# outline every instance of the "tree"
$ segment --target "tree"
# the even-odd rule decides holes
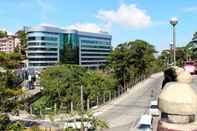
[[[25,129],[24,125],[18,121],[15,122],[11,124],[7,127],[7,130],[12,131],[21,131]]]
[[[192,41],[193,39],[194,41],[197,37],[197,33],[196,31],[193,35]]]
[[[169,66],[173,61],[172,57],[173,57],[171,50],[163,50],[158,58],[159,64],[162,69],[163,70]]]
[[[7,32],[5,31],[1,31],[0,29],[0,38],[5,37],[7,36]]]
[[[180,47],[176,48],[176,60],[177,66],[183,67],[182,66],[184,65],[184,61],[188,60],[187,59],[186,53],[184,47]]]
[[[154,56],[154,52],[155,54],[156,52],[153,46],[147,42],[140,40],[135,40],[137,41],[132,41],[124,43],[119,45],[114,49],[109,57],[109,66],[115,74],[115,75],[119,82],[122,87],[126,88],[130,80],[134,79],[142,75],[147,75],[151,73],[150,70],[155,63],[156,59]]]
[[[22,58],[20,54],[20,53],[15,52],[9,53],[5,53],[0,51],[0,61],[1,67],[3,67],[9,69],[15,69],[20,66],[21,60],[22,62]]]
[[[80,90],[81,86],[83,86],[84,94],[84,99],[87,100],[91,100],[96,101],[97,96],[100,96],[104,94],[104,93],[108,93],[114,91],[116,87],[116,80],[113,78],[114,77],[103,72],[97,71],[88,70],[77,65],[61,65],[59,66],[51,67],[47,69],[41,73],[41,84],[44,88],[44,94],[45,98],[39,99],[43,101],[42,102],[38,102],[48,107],[53,107],[55,104],[57,107],[57,109],[61,109],[65,105],[69,110],[71,106],[71,103],[74,104],[76,110],[80,109]]]
[[[23,124],[17,121],[15,122],[11,122],[8,116],[6,115],[0,115],[0,130],[3,131],[23,131],[21,130],[25,129]]]
[[[197,43],[194,41],[192,41],[188,43],[184,48],[184,50],[186,54],[187,60],[196,60],[197,59],[197,55],[196,50],[197,52],[196,48],[197,50]]]
[[[25,57],[26,53],[25,54],[25,49],[27,46],[27,34],[24,30],[20,30],[16,32],[16,35],[19,37],[20,41],[20,45],[19,46],[21,47],[17,47],[18,51],[20,52],[23,57]]]
[[[0,130],[2,131],[6,130],[8,125],[10,122],[9,117],[6,115],[0,115]]]
[[[61,106],[65,103],[69,103],[70,101],[74,101],[75,103],[79,103],[80,97],[80,86],[82,85],[81,80],[82,74],[83,76],[84,69],[79,67],[80,66],[68,65],[62,65],[60,66],[52,67],[45,70],[41,75],[41,84],[44,88],[44,93],[48,95],[50,100],[51,101],[47,104],[50,106],[52,106],[56,103],[57,104],[57,108],[61,108]]]
[[[20,80],[19,77],[16,76],[15,72],[13,72],[9,70],[8,71],[1,73],[0,71],[0,112],[10,112],[16,109],[18,105],[18,102],[13,98],[15,97],[22,94],[23,92],[20,86],[18,86],[18,82],[19,83],[21,82],[21,78]]]

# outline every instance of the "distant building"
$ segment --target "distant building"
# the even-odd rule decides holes
[[[66,30],[55,27],[43,26],[38,26],[34,27],[31,27],[27,28],[27,49],[26,53],[27,53],[28,64],[28,68],[40,69],[45,68],[49,66],[52,66],[58,63],[75,64],[77,64],[84,67],[98,67],[107,63],[107,57],[110,53],[112,49],[111,44],[111,42],[112,36],[107,33],[100,32],[100,33],[83,32],[75,30]]]
[[[13,52],[16,47],[20,44],[20,42],[19,38],[15,37],[17,36],[12,35],[8,35],[8,36],[1,38],[0,39],[0,51],[7,53],[9,53]]]

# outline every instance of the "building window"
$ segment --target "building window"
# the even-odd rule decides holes
[[[111,38],[100,37],[92,36],[80,35],[79,37],[89,38],[102,40],[107,40],[111,41]]]
[[[81,58],[81,60],[105,60],[105,58]]]
[[[29,63],[29,66],[52,66],[56,64],[57,63]]]
[[[28,56],[57,56],[59,54],[55,53],[28,53]]]
[[[81,43],[84,44],[97,44],[102,45],[100,44],[105,45],[110,45],[110,42],[106,41],[102,41],[88,40],[81,40]]]
[[[82,47],[91,48],[100,48],[111,49],[111,46],[101,46],[97,45],[99,46],[89,45],[82,45]]]
[[[28,51],[57,51],[57,48],[28,48]]]
[[[57,58],[30,58],[27,60],[32,61],[57,61]]]
[[[44,46],[57,46],[57,43],[53,43],[43,42],[29,42],[28,45],[31,46],[41,46],[39,45]]]
[[[90,54],[82,53],[81,56],[108,56],[110,54]]]
[[[83,49],[80,51],[85,52],[111,52],[111,50],[100,50],[88,49]]]
[[[50,41],[57,41],[57,38],[55,37],[28,37],[28,41],[37,40]]]

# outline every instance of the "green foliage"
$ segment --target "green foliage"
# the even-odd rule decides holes
[[[12,122],[10,121],[8,116],[6,115],[1,115],[0,113],[0,130],[3,131],[21,131],[25,129],[23,124],[17,121],[16,122]]]
[[[177,66],[183,67],[184,63],[184,61],[188,60],[187,59],[186,56],[187,58],[186,53],[184,49],[184,47],[178,47],[180,48],[176,48],[176,62]]]
[[[20,41],[20,46],[19,48],[18,46],[16,51],[20,53],[24,58],[25,54],[25,49],[27,46],[27,33],[25,31],[21,30],[20,30],[16,32],[16,35],[19,37]]]
[[[48,103],[50,106],[55,104],[53,103],[57,103],[58,107],[62,104],[63,101],[67,102],[68,101],[74,100],[77,103],[79,100],[78,96],[80,95],[80,87],[82,83],[81,78],[83,75],[84,69],[83,69],[78,66],[65,65],[67,66],[62,66],[52,67],[47,69],[42,73],[41,78],[41,83],[44,88],[44,92],[49,96],[50,102]]]
[[[6,130],[8,125],[10,121],[8,116],[6,115],[0,115],[0,130],[2,131]]]
[[[184,48],[184,50],[186,54],[187,60],[196,60],[197,58],[197,52],[196,54],[197,45],[195,41],[192,41],[188,43]]]
[[[124,87],[130,80],[140,76],[141,75],[147,75],[151,73],[150,70],[155,63],[156,59],[154,56],[154,53],[156,53],[154,46],[144,41],[140,40],[135,40],[137,41],[132,41],[121,44],[116,47],[113,51],[109,58],[109,65],[114,73],[115,73],[116,78],[118,79],[121,86]]]
[[[7,130],[12,131],[23,131],[25,128],[23,124],[18,121],[14,123],[13,123],[8,126]]]
[[[84,114],[88,119],[89,121],[90,119],[90,122],[94,130],[95,129],[97,130],[109,128],[108,123],[105,121],[94,116],[93,117],[93,113],[91,112],[87,112]]]
[[[23,92],[21,88],[22,87],[16,87],[17,83],[19,83],[21,80],[16,76],[14,72],[10,71],[7,71],[3,73],[0,73],[0,112],[10,112],[16,109],[16,108],[18,104],[14,98],[13,97],[17,96],[22,94]]]
[[[7,32],[5,31],[0,31],[0,38],[5,37],[7,36]]]
[[[173,62],[173,52],[169,50],[163,50],[160,55],[159,58],[160,64],[162,68],[163,69],[167,68],[168,65],[166,64],[172,64]],[[187,52],[185,47],[177,47],[176,50],[176,65],[182,67],[184,63],[184,61],[188,60],[187,59]]]
[[[48,96],[42,96],[42,97],[33,103],[32,106],[34,110],[35,113],[41,115],[40,112],[40,111],[45,112],[46,105],[47,106],[51,106],[47,103],[51,103],[49,102],[50,100]]]
[[[197,38],[197,33],[196,31],[193,35],[192,41],[193,40]]]
[[[69,108],[71,100],[74,104],[76,108],[80,106],[80,90],[81,86],[83,86],[84,92],[84,100],[89,99],[97,101],[96,100],[96,96],[99,96],[105,93],[115,90],[116,84],[116,80],[110,75],[103,72],[97,71],[88,70],[79,66],[75,65],[59,65],[61,66],[51,67],[42,72],[41,77],[41,84],[44,88],[44,97],[43,97],[37,101],[41,101],[40,102],[36,102],[36,105],[53,108],[56,103],[58,109],[63,107],[61,106],[65,106]]]
[[[7,71],[1,73],[0,71],[0,87],[3,88],[16,89],[16,87],[22,80],[22,79],[18,77],[14,71],[7,70]]]
[[[20,53],[15,52],[11,53],[5,53],[0,51],[0,63],[1,67],[3,67],[7,69],[15,69],[20,66],[21,60],[22,62],[22,58],[20,54]]]
[[[101,71],[94,71],[90,70],[86,72],[83,78],[83,84],[85,87],[84,96],[86,99],[95,100],[97,96],[102,96],[105,92],[106,94],[112,92],[110,91],[114,91],[117,85],[117,81],[112,76]]]

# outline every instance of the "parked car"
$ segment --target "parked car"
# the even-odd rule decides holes
[[[157,100],[154,100],[150,102],[149,110],[149,114],[153,116],[159,116],[160,114],[160,112],[158,108],[158,104]]]
[[[195,74],[196,72],[196,65],[195,61],[186,61],[184,65],[184,69],[192,74]]]
[[[151,115],[145,114],[146,115],[142,115],[138,123],[137,127],[139,131],[152,131],[152,123],[153,119]]]

